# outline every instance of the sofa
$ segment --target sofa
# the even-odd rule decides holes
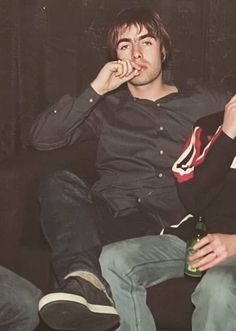
[[[47,151],[37,151],[30,149],[15,155],[0,163],[0,199],[1,203],[0,212],[1,231],[0,232],[0,243],[1,247],[0,252],[1,264],[16,272],[31,281],[45,292],[49,290],[52,283],[52,271],[50,263],[50,250],[41,230],[40,223],[40,209],[37,198],[38,186],[41,178],[46,174],[55,170],[62,169],[67,169],[86,179],[91,185],[96,179],[96,172],[94,167],[96,152],[96,142],[92,141],[78,141],[74,144],[57,150]],[[154,316],[158,331],[191,331],[191,316],[193,309],[191,302],[191,294],[196,284],[195,280],[182,278],[169,280],[148,289],[147,298],[147,302]],[[41,322],[36,331],[49,331],[50,329]]]

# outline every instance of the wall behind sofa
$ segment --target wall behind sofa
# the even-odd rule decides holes
[[[134,5],[150,5],[158,10],[172,37],[174,49],[171,71],[178,80],[191,78],[207,81],[223,81],[229,83],[236,82],[236,63],[235,59],[236,51],[236,0],[99,0],[0,0],[0,41],[1,45],[0,66],[0,160],[4,160],[13,154],[28,148],[28,133],[34,117],[48,105],[54,102],[63,94],[68,92],[79,93],[94,77],[103,63],[107,60],[106,35],[106,26],[121,9]]]

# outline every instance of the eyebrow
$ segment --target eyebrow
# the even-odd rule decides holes
[[[137,38],[138,40],[139,41],[146,38],[146,37],[150,37],[155,39],[154,36],[153,36],[149,33],[142,35]],[[117,45],[117,47],[120,43],[125,42],[131,42],[132,39],[130,38],[120,38],[122,39],[118,40]]]

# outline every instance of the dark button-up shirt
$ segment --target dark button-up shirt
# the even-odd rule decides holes
[[[102,97],[96,94],[94,90],[90,87],[83,92],[80,96],[76,98],[66,95],[55,105],[41,114],[34,124],[32,131],[32,145],[41,150],[56,148],[72,143],[80,137],[95,135],[98,140],[96,167],[99,175],[99,179],[92,188],[93,192],[103,197],[111,206],[115,213],[135,208],[139,206],[145,206],[154,211],[162,225],[175,224],[186,212],[182,206],[177,195],[175,184],[171,170],[173,164],[180,152],[181,147],[191,131],[193,123],[199,118],[206,114],[212,113],[223,109],[226,102],[229,98],[229,94],[196,86],[182,88],[178,86],[178,93],[173,93],[155,101],[146,100],[132,97],[128,90],[119,90]]]

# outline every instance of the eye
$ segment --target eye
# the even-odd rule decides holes
[[[129,48],[129,44],[120,44],[119,46],[119,50],[127,50]]]
[[[143,40],[143,45],[150,46],[152,45],[152,42],[149,40]]]

